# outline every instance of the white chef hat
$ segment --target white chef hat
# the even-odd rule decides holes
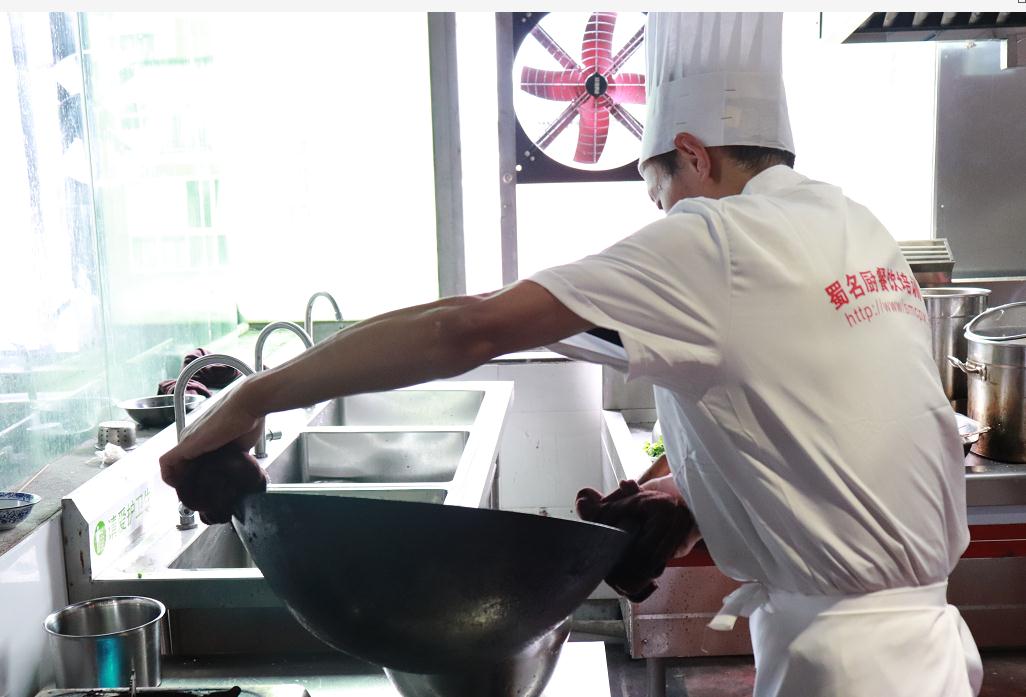
[[[794,153],[782,74],[782,13],[653,13],[648,13],[645,42],[647,49],[646,91],[647,115],[644,127],[639,165],[651,157],[673,150],[675,136],[681,132],[693,133],[707,146],[750,145],[782,149]]]

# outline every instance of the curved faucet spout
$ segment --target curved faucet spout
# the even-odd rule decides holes
[[[289,330],[298,336],[301,340],[306,348],[311,348],[313,345],[313,341],[309,333],[295,323],[287,321],[278,321],[266,325],[260,332],[256,341],[254,360],[254,366],[256,371],[263,370],[263,353],[265,344],[270,334],[279,329]]]
[[[284,329],[293,332],[300,338],[307,349],[313,347],[313,341],[309,334],[295,323],[286,321],[278,321],[267,325],[261,331],[258,336],[255,349],[255,359],[254,364],[257,371],[263,370],[263,351],[266,341],[270,334],[279,329]],[[266,458],[266,432],[262,432],[254,448],[254,456],[258,458]]]
[[[174,412],[177,437],[180,441],[185,424],[185,393],[187,384],[202,368],[212,365],[224,365],[232,367],[247,375],[253,374],[254,370],[241,360],[229,355],[216,353],[206,355],[195,359],[182,369],[176,381],[173,393]],[[196,513],[180,502],[178,528],[184,530],[196,527]]]
[[[182,369],[176,381],[173,394],[174,411],[177,436],[179,440],[185,425],[185,388],[187,384],[196,374],[200,370],[211,365],[225,365],[235,368],[245,375],[249,375],[255,372],[249,365],[237,358],[226,354],[209,354],[195,359]]]
[[[341,324],[342,320],[342,314],[339,306],[334,297],[329,293],[325,291],[321,291],[313,294],[308,300],[306,306],[304,326],[305,330],[309,336],[313,337],[313,323],[312,314],[314,305],[317,298],[322,297],[326,298],[330,303],[334,311],[336,321]]]

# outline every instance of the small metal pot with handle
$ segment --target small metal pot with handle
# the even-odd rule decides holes
[[[1026,463],[1026,302],[1017,302],[995,307],[977,316],[966,325],[965,332],[968,348],[965,362],[949,355],[949,361],[968,376],[968,416],[989,428],[972,447],[972,453],[1003,462]]]

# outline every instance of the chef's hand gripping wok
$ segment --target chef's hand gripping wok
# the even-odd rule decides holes
[[[696,524],[690,510],[679,497],[661,491],[641,488],[635,480],[625,480],[612,492],[604,496],[590,487],[583,489],[577,494],[576,509],[581,519],[628,530],[632,536],[632,543],[605,577],[606,582],[616,591],[633,602],[642,602],[657,589],[656,579],[663,574],[666,565],[688,541]]]

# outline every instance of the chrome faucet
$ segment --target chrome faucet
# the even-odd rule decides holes
[[[338,304],[333,296],[329,292],[321,291],[313,294],[308,300],[306,306],[304,327],[307,334],[312,338],[313,336],[313,324],[312,313],[315,302],[318,297],[324,297],[330,302],[333,308],[336,320],[341,325],[342,319],[342,315]]]
[[[286,321],[278,321],[267,325],[262,329],[257,338],[255,350],[255,359],[254,363],[256,371],[263,370],[263,349],[269,335],[279,329],[286,329],[296,334],[302,341],[307,349],[313,347],[313,341],[309,334],[295,323]],[[262,432],[259,439],[254,448],[254,455],[258,458],[266,457],[266,448],[267,434]]]
[[[174,413],[177,437],[180,441],[185,424],[185,406],[186,386],[199,370],[210,365],[224,365],[232,367],[247,375],[253,374],[254,370],[241,360],[226,354],[209,354],[195,359],[183,368],[176,381],[173,394]],[[179,520],[178,529],[183,530],[191,529],[197,526],[195,512],[180,502],[179,507]]]

